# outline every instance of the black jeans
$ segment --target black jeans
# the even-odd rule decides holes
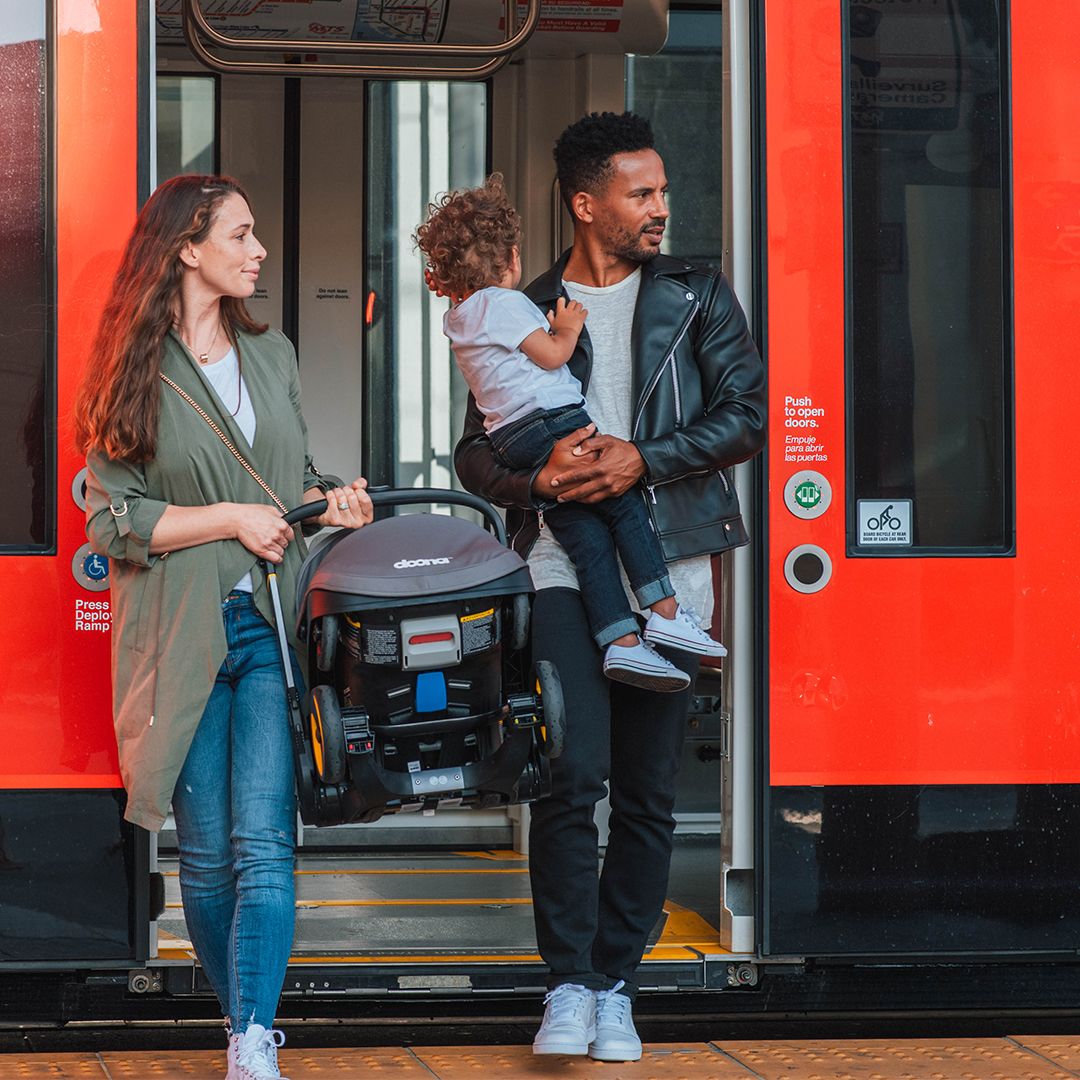
[[[644,609],[674,594],[659,541],[637,486],[619,496],[591,504],[572,502],[556,504],[545,510],[544,520],[576,568],[593,637],[602,648],[627,634],[640,630],[624,592],[619,569],[620,558],[640,609]],[[545,464],[556,440],[590,424],[588,413],[581,406],[567,406],[549,411],[539,410],[490,434],[495,457],[510,469],[533,469]]]
[[[537,938],[541,956],[550,969],[549,988],[564,983],[577,983],[593,989],[605,989],[624,979],[628,996],[636,994],[634,975],[665,899],[672,846],[675,787],[691,692],[653,693],[603,677],[599,649],[590,637],[580,594],[568,588],[548,588],[536,593],[532,625],[534,659],[551,659],[559,669],[566,700],[566,742],[563,754],[552,761],[552,795],[532,805],[530,840],[530,872]],[[605,795],[605,780],[611,785],[610,835],[602,870],[598,878],[598,837],[593,818],[595,805]],[[694,678],[699,659],[689,654],[671,652],[669,658]]]

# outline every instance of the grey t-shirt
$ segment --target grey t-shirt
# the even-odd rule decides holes
[[[569,281],[562,282],[571,299],[579,301],[588,311],[586,326],[592,346],[593,362],[585,407],[600,432],[630,440],[633,415],[631,334],[641,275],[640,268],[621,281],[608,287],[592,287]],[[710,556],[704,555],[669,563],[669,575],[682,605],[693,607],[707,628],[714,612]],[[536,588],[563,587],[579,590],[576,571],[565,551],[547,528],[542,530],[527,560]],[[638,609],[624,572],[623,584],[632,608]]]

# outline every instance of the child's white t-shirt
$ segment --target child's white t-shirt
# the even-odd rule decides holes
[[[543,369],[519,349],[523,340],[538,329],[549,330],[549,324],[541,310],[520,291],[498,287],[489,287],[477,291],[445,313],[443,324],[444,332],[451,342],[455,359],[484,417],[485,430],[490,433],[539,409],[548,410],[584,402],[581,385],[565,364],[555,369]]]

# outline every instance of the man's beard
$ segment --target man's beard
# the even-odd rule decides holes
[[[642,264],[652,261],[660,252],[659,248],[651,245],[646,246],[643,238],[644,230],[633,232],[621,228],[612,233],[606,246],[610,254],[631,262]],[[645,228],[655,227],[651,224]]]

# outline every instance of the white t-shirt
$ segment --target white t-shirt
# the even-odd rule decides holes
[[[484,417],[485,431],[490,432],[518,420],[539,409],[547,410],[580,403],[583,397],[580,384],[565,364],[555,369],[545,369],[533,362],[519,347],[523,340],[538,329],[549,330],[549,324],[540,309],[522,293],[511,289],[489,287],[477,291],[444,314],[443,329],[451,343],[455,360]]]
[[[592,347],[593,360],[586,400],[586,409],[600,432],[626,440],[630,440],[633,417],[633,368],[631,342],[633,320],[641,279],[640,267],[617,284],[596,288],[565,280],[563,284],[571,299],[579,301],[588,311],[586,326]],[[706,628],[711,624],[714,604],[710,556],[703,555],[668,563],[668,571],[679,602],[694,609]],[[527,559],[536,588],[565,587],[580,591],[575,569],[568,555],[546,527],[541,532]],[[623,584],[632,609],[639,610],[624,571]]]
[[[253,444],[256,427],[256,418],[246,384],[241,375],[236,351],[231,347],[226,355],[218,361],[197,367],[227,413],[235,413],[234,418],[249,445]],[[253,583],[249,572],[233,586],[233,591],[253,592]]]

